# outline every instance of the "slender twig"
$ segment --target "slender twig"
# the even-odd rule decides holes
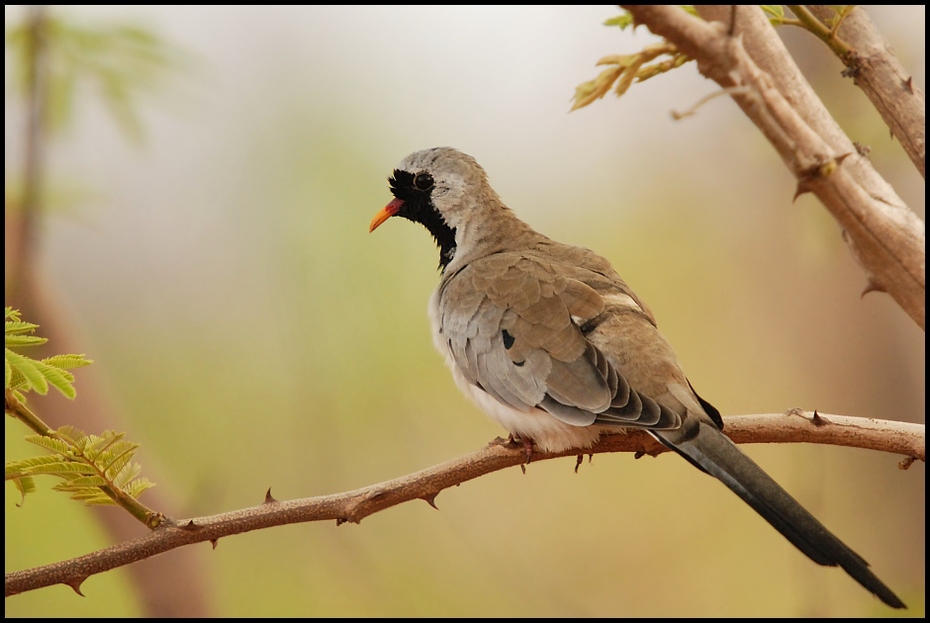
[[[323,520],[357,523],[369,515],[411,500],[421,499],[435,507],[435,498],[443,490],[508,467],[525,466],[526,455],[523,445],[497,440],[481,450],[412,474],[345,493],[286,501],[276,501],[268,491],[264,503],[253,507],[215,515],[177,521],[167,519],[152,533],[74,559],[6,574],[5,595],[9,596],[55,584],[67,584],[80,593],[80,585],[87,577],[141,560],[190,544],[209,541],[215,546],[219,538],[275,526]],[[901,465],[904,469],[915,460],[925,461],[924,429],[922,425],[845,416],[820,414],[797,410],[787,413],[728,417],[724,431],[737,443],[779,443],[800,442],[821,443],[873,449],[902,454],[905,458]],[[583,454],[622,452],[656,455],[668,450],[642,431],[606,436]],[[559,453],[534,453],[532,462],[579,455],[576,450]]]
[[[80,447],[71,439],[64,435],[60,434],[50,427],[36,414],[14,396],[12,391],[6,389],[5,402],[5,410],[6,414],[17,419],[22,422],[39,435],[59,440],[67,444],[75,452],[68,460],[79,461],[94,468],[100,477],[108,480],[105,470],[101,470],[93,461],[83,455]],[[141,522],[152,529],[158,526],[163,519],[163,515],[149,508],[117,486],[104,485],[99,487],[107,496]]]
[[[921,175],[925,177],[925,97],[923,92],[914,82],[914,78],[901,65],[887,41],[879,33],[866,10],[861,7],[854,7],[844,14],[844,18],[835,25],[835,29],[854,52],[840,58],[846,66],[844,75],[853,79],[853,84],[861,89],[879,113],[893,135],[898,141]],[[833,13],[834,9],[828,6],[814,5],[809,8],[813,15],[823,20]]]
[[[836,32],[842,21],[841,19],[833,28],[829,28],[823,23],[804,5],[787,5],[790,10],[796,15],[801,26],[819,38],[841,59],[846,59],[853,53],[853,49],[848,45],[836,36]]]

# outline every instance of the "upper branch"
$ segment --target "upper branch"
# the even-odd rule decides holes
[[[925,99],[923,91],[914,84],[912,76],[905,71],[888,44],[876,29],[866,10],[856,6],[845,16],[835,34],[852,50],[841,59],[848,68],[843,74],[853,78],[854,84],[862,89],[923,177],[925,175]],[[830,6],[813,5],[808,8],[815,17],[823,22],[836,14]]]
[[[758,7],[700,7],[701,14],[722,22],[708,22],[692,16],[675,6],[624,6],[638,22],[675,44],[682,52],[697,60],[700,72],[722,86],[771,143],[798,181],[797,193],[813,192],[833,215],[842,228],[852,254],[867,272],[869,283],[866,290],[887,291],[922,329],[925,325],[925,235],[923,222],[910,210],[854,146],[822,104]]]

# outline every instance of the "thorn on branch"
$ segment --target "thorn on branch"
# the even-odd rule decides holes
[[[859,297],[863,297],[867,294],[874,291],[883,292],[887,291],[878,283],[871,278],[869,280],[866,286]]]
[[[435,500],[438,494],[438,492],[420,497],[425,501],[432,507],[437,510],[439,510],[435,503]]]
[[[795,193],[793,197],[792,201],[794,201],[800,196],[807,193],[811,192],[812,190],[808,181],[803,179],[798,182]]]
[[[905,86],[910,93],[912,94],[914,93],[913,76],[909,76],[905,82]]]
[[[212,539],[210,539],[210,542],[212,546],[212,548],[214,551],[217,547],[218,543],[218,539],[216,538]]]
[[[844,160],[850,156],[854,152],[848,152],[823,161],[800,171],[798,178],[798,182],[793,200],[796,200],[799,196],[812,190],[812,183],[817,180],[829,177],[837,170]]]
[[[199,530],[203,527],[195,523],[192,518],[189,522],[178,527],[182,530],[191,531],[195,531]]]
[[[81,576],[77,578],[64,582],[69,586],[81,597],[86,597],[80,590],[81,586],[88,576]]]
[[[829,421],[821,417],[816,409],[815,409],[813,413],[812,422],[816,427],[820,427],[829,424]]]
[[[842,154],[834,159],[837,166],[842,164],[845,159],[852,155],[853,152],[849,152]]]
[[[270,504],[278,502],[272,495],[272,491],[270,486],[265,494],[265,498],[263,504]]]

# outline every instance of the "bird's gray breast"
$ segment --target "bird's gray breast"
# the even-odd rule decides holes
[[[499,253],[480,259],[445,277],[439,288],[436,314],[443,344],[462,373],[468,380],[503,403],[518,409],[526,410],[544,403],[553,374],[564,375],[566,368],[583,358],[588,345],[575,320],[592,318],[604,308],[597,292],[580,282],[564,278],[534,258],[516,253]],[[593,391],[578,401],[598,406],[610,403],[604,395],[592,401],[590,395],[604,392]],[[599,384],[597,378],[589,378],[596,391]]]

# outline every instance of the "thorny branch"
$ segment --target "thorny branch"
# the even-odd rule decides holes
[[[346,522],[357,523],[369,515],[411,500],[421,499],[435,507],[434,500],[441,491],[504,468],[524,465],[526,457],[523,445],[499,440],[478,451],[412,474],[345,493],[285,501],[276,501],[268,491],[264,502],[258,506],[210,516],[181,520],[165,519],[157,529],[141,537],[70,560],[6,574],[5,595],[9,596],[56,584],[67,584],[80,594],[80,586],[89,576],[130,564],[185,545],[209,541],[215,546],[221,537],[287,524],[334,519],[338,525]],[[924,425],[808,412],[798,409],[785,414],[746,415],[726,418],[725,432],[737,443],[779,443],[802,442],[839,445],[885,451],[905,455],[899,467],[905,469],[915,460],[925,461]],[[605,437],[584,454],[624,452],[655,456],[668,450],[644,432],[637,431]],[[577,451],[558,453],[534,453],[533,462],[577,455]]]
[[[698,62],[700,72],[723,87],[769,141],[797,180],[797,195],[812,191],[840,224],[854,258],[866,270],[868,281],[865,291],[886,291],[922,329],[925,325],[925,230],[923,222],[910,210],[853,145],[813,91],[760,9],[753,7],[700,6],[697,11],[708,21],[694,17],[678,7],[622,5],[636,20]]]

